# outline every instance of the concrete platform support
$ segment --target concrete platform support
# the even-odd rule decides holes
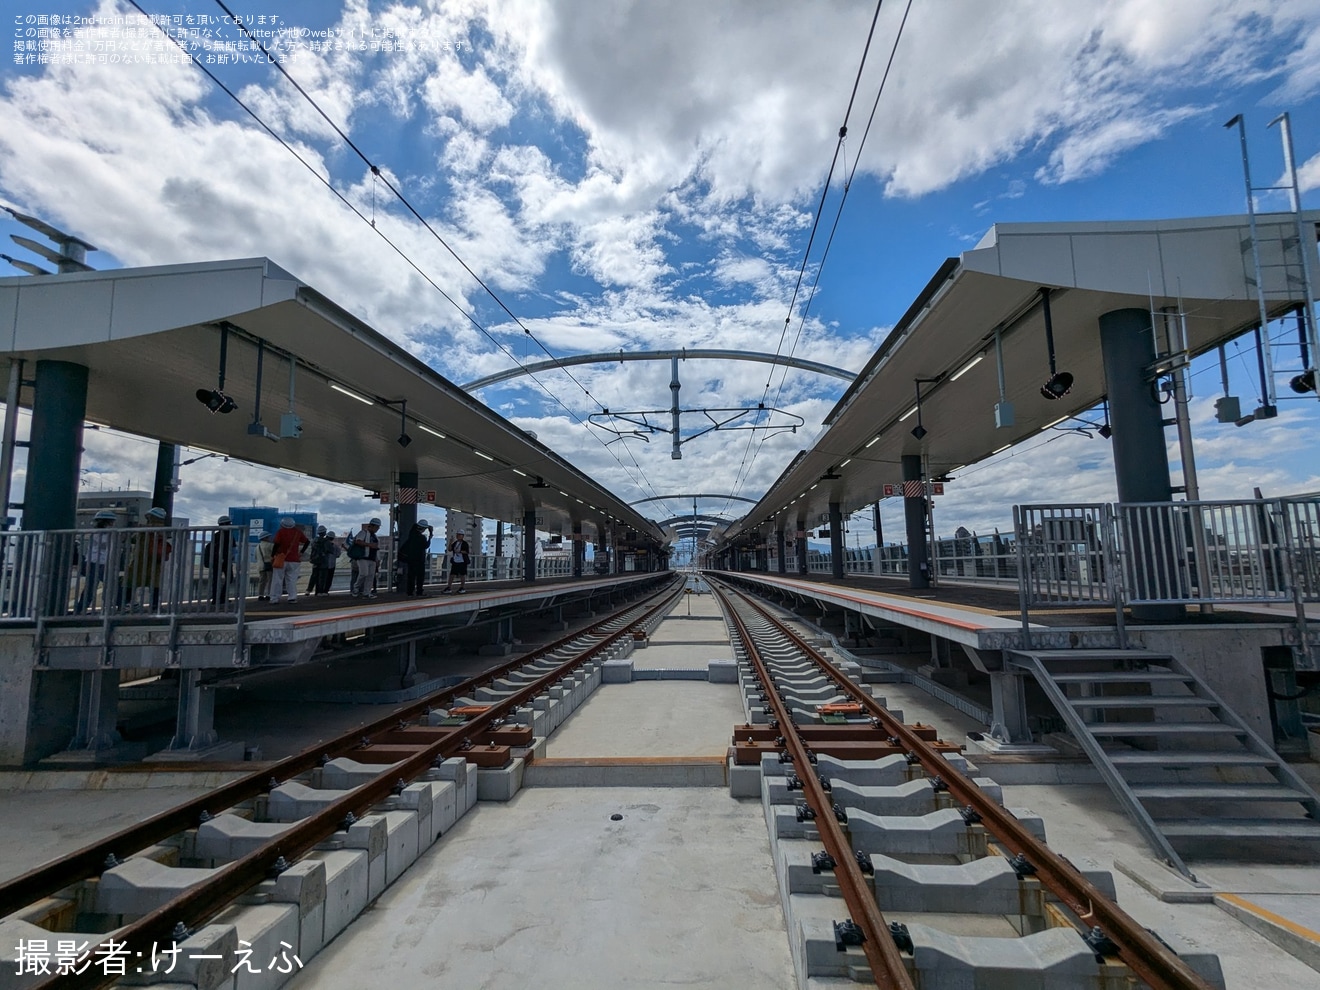
[[[179,671],[179,692],[175,735],[169,746],[169,750],[201,750],[218,743],[218,735],[214,727],[214,715],[215,695],[211,686],[202,683],[203,670],[186,669]]]
[[[905,495],[903,500],[907,543],[910,548],[908,566],[909,583],[911,588],[925,588],[930,586],[930,572],[926,532],[927,518],[925,498],[921,496],[909,497]],[[902,478],[904,482],[922,480],[923,475],[921,455],[905,455],[901,457]]]
[[[1024,675],[1015,673],[990,672],[993,723],[989,735],[1000,743],[1012,744],[1016,743],[1031,744],[1032,736],[1028,725]]]
[[[92,753],[103,753],[111,751],[121,740],[116,728],[119,696],[118,690],[120,673],[116,668],[90,671],[81,671],[80,678],[79,703],[75,734],[69,749]]]

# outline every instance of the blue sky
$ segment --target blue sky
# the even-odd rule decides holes
[[[411,3],[271,2],[233,9],[271,21],[256,28],[320,30],[333,40],[403,39],[390,50],[313,49],[284,35],[291,73],[554,355],[617,349],[715,347],[775,351],[874,9],[870,2],[549,3],[532,0]],[[905,4],[885,0],[850,120],[842,167],[858,169],[796,355],[858,369],[946,257],[970,248],[995,221],[1139,219],[1241,212],[1245,199],[1236,136],[1221,126],[1233,113],[1246,113],[1258,186],[1282,174],[1278,135],[1264,125],[1282,109],[1291,111],[1307,206],[1320,206],[1320,0],[1002,0],[913,4],[865,148],[858,147]],[[15,51],[0,69],[0,198],[97,244],[97,268],[267,254],[461,383],[511,363],[193,66],[140,60],[101,65],[19,64]],[[759,495],[814,432],[844,383],[790,372],[779,403],[807,424],[798,434],[755,439],[756,460],[741,472],[746,433],[715,433],[687,444],[683,461],[670,461],[667,436],[603,446],[604,433],[574,422],[599,409],[565,374],[545,377],[557,402],[524,378],[482,391],[481,397],[628,499],[701,489]],[[214,72],[382,228],[522,362],[546,356],[415,222],[272,66],[216,63]],[[1112,498],[1112,470],[1103,441],[1059,433],[967,469],[939,507],[937,530],[1005,526],[1013,500]],[[1320,489],[1313,456],[1319,403],[1287,403],[1279,420],[1238,429],[1212,423],[1218,370],[1198,364],[1193,412],[1206,497]],[[358,510],[358,492],[270,471],[201,461],[184,474],[180,508],[197,519],[255,498],[315,507],[344,527]],[[574,369],[599,402],[616,410],[667,407],[668,365],[639,363]],[[761,399],[767,366],[688,362],[682,367],[684,406],[738,406]],[[86,483],[105,488],[150,477],[150,444],[100,435],[89,441]],[[148,13],[210,18],[192,51],[205,58],[242,39],[214,2],[143,3]],[[18,1],[3,23],[23,43],[41,14],[123,15],[124,4]],[[46,47],[64,56],[96,45],[127,55],[136,36],[109,26],[105,35],[70,35]],[[1232,389],[1253,405],[1250,354],[1231,363]],[[825,201],[825,231],[838,203],[840,170]],[[785,351],[793,347],[806,294],[799,294]],[[865,545],[874,535],[859,518],[850,538]],[[823,235],[808,260],[808,286],[818,268]]]

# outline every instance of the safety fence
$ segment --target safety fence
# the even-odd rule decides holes
[[[111,528],[101,529],[2,532],[0,541],[0,623],[64,617],[99,618],[118,614],[219,616],[230,617],[241,614],[246,595],[240,594],[255,569],[247,526],[212,527]]]
[[[219,527],[148,527],[0,532],[0,623],[113,621],[121,617],[186,617],[189,621],[243,617],[246,599],[271,595],[273,571],[263,563],[254,535],[246,526]],[[524,558],[473,555],[466,574],[469,582],[520,580],[524,577]],[[571,578],[574,563],[568,554],[536,558],[537,579]],[[446,584],[451,567],[450,554],[433,554],[426,559],[427,586]],[[341,549],[327,584],[331,592],[349,589],[353,563]],[[377,587],[384,590],[395,582],[395,557],[388,545],[378,549]],[[314,566],[306,549],[297,573],[298,593],[311,592]],[[583,575],[602,574],[603,559],[583,561]],[[620,562],[629,572],[636,567],[635,558],[624,556]]]
[[[1014,508],[1022,619],[1027,636],[1029,611],[1043,608],[1105,606],[1114,608],[1121,635],[1124,607],[1136,605],[1199,605],[1273,603],[1294,605],[1301,645],[1305,646],[1305,603],[1320,601],[1320,496],[1252,500],[1023,505]]]
[[[982,583],[1016,585],[1018,561],[1012,538],[995,534],[990,535],[940,538],[931,544],[931,568],[938,577]],[[844,574],[904,577],[908,576],[909,552],[907,545],[891,545],[883,547],[844,548]],[[832,574],[832,554],[827,551],[810,550],[807,557],[808,573]],[[797,557],[791,553],[786,556],[786,573],[797,573]],[[778,563],[771,558],[771,570],[775,570]]]

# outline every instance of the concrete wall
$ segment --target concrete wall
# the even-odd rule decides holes
[[[1273,734],[1261,651],[1264,646],[1284,644],[1283,631],[1277,627],[1242,624],[1207,627],[1148,628],[1128,627],[1131,645],[1174,656],[1205,681],[1249,726],[1269,744],[1273,745]]]
[[[38,671],[34,669],[34,637],[30,634],[7,634],[0,637],[0,766],[20,767],[67,748],[75,730],[78,708],[80,673],[76,671]]]

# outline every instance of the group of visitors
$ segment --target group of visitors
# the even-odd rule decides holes
[[[116,513],[102,509],[93,517],[92,530],[73,545],[72,562],[76,567],[73,611],[78,614],[96,610],[99,597],[106,608],[160,610],[164,575],[174,550],[165,509],[156,506],[144,513],[140,530],[115,530]],[[257,573],[257,601],[296,603],[303,561],[311,564],[305,595],[326,595],[330,590],[341,556],[347,556],[351,567],[350,597],[376,599],[379,577],[381,520],[374,517],[342,541],[322,524],[311,538],[286,515],[275,532],[259,532],[254,557]],[[201,590],[193,593],[221,611],[236,593],[237,564],[245,548],[238,544],[230,516],[221,515],[201,552]],[[432,528],[424,518],[414,524],[398,545],[393,583],[402,594],[424,596]],[[440,593],[452,594],[455,577],[463,594],[472,549],[461,531],[446,549],[450,557],[449,581]]]

